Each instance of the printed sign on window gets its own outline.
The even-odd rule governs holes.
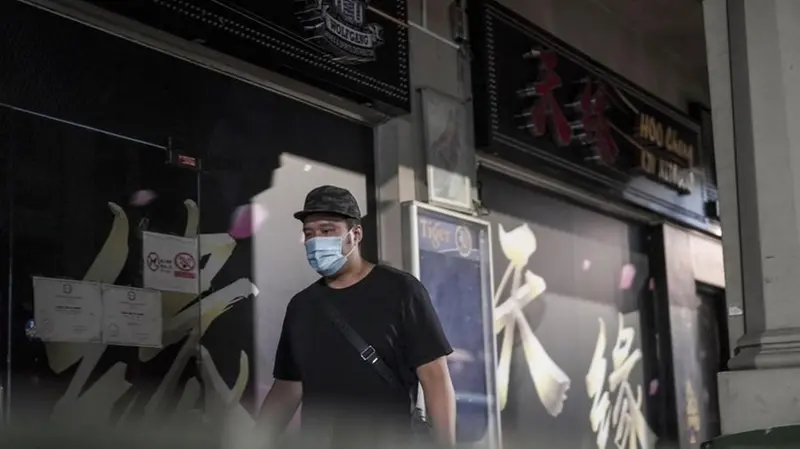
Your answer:
[[[113,345],[161,348],[163,328],[161,292],[159,291],[112,285],[102,285],[103,319],[103,344]]]
[[[34,318],[37,336],[44,342],[100,343],[101,339],[102,308],[100,283],[69,280],[39,277],[33,277],[34,305]]]
[[[164,291],[199,294],[199,272],[198,247],[196,239],[148,232],[143,232],[143,280],[145,288]]]

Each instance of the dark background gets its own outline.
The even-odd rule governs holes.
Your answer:
[[[5,324],[10,310],[12,327],[1,339],[11,338],[11,378],[3,381],[14,390],[13,416],[19,416],[25,401],[35,393],[42,407],[38,411],[51,409],[75,373],[75,367],[57,375],[50,370],[41,343],[25,335],[24,326],[32,314],[31,275],[81,279],[107,237],[112,220],[108,201],[123,207],[130,221],[129,259],[116,284],[140,286],[138,230],[144,228],[169,233],[181,233],[186,222],[183,200],[192,198],[200,205],[200,234],[227,233],[233,211],[273,185],[281,154],[292,154],[366,176],[368,196],[373,193],[372,130],[120,39],[15,2],[1,2],[0,15],[6,18],[0,25],[0,171],[4,175],[0,190],[0,247],[3,251],[0,280],[2,320]],[[267,289],[256,298],[243,298],[211,325],[202,340],[224,380],[232,388],[239,372],[240,352],[248,353],[250,378],[241,404],[252,411],[257,351],[253,326],[256,300],[288,301],[289,297],[273,298]],[[139,411],[172,364],[182,340],[147,363],[138,362],[135,349],[110,347],[90,377],[88,387],[118,360],[128,364],[126,379],[135,386],[117,405],[118,411],[132,404]],[[251,238],[240,239],[233,254],[212,283],[211,293],[243,277],[256,282]],[[202,159],[205,170],[200,173],[166,164],[166,151],[141,142],[165,145],[170,141],[182,152]],[[363,249],[367,257],[375,258],[377,251],[373,218],[368,216]],[[134,207],[128,202],[132,194],[145,188],[160,196],[146,207]],[[271,213],[288,216],[302,205],[277,202],[269,205]],[[182,374],[177,391],[189,376],[196,374],[194,359]],[[308,267],[279,266],[289,276]],[[330,152],[329,142],[337,142],[337,152]],[[367,209],[373,210],[374,198],[368,197]],[[5,353],[1,359],[3,373],[7,367]],[[175,405],[171,396],[165,411]]]
[[[649,313],[649,263],[643,228],[605,216],[539,192],[490,170],[481,170],[478,177],[482,185],[482,202],[489,210],[488,220],[492,223],[495,283],[499,282],[508,263],[499,246],[499,225],[509,232],[526,223],[537,237],[538,250],[529,259],[528,269],[546,280],[547,290],[523,310],[534,332],[550,356],[570,378],[571,384],[563,410],[559,416],[553,418],[542,405],[528,371],[521,345],[517,346],[512,357],[510,385],[507,408],[502,412],[503,438],[506,443],[518,442],[526,447],[541,448],[563,447],[588,449],[596,447],[595,436],[590,427],[589,416],[592,402],[587,393],[585,379],[590,366],[599,331],[598,317],[605,321],[607,342],[606,357],[611,371],[611,352],[617,337],[619,311],[623,314],[624,326],[635,329],[636,337],[632,350],[639,347],[644,354],[629,378],[633,387],[641,385],[644,393],[643,411],[652,430],[659,434],[658,403],[648,393],[649,382],[655,377],[655,344],[643,330],[650,327],[642,324]],[[626,263],[634,266],[636,273],[630,288],[622,291],[619,285],[622,268]],[[585,270],[584,261],[591,262]],[[611,394],[612,403],[617,395]]]
[[[405,29],[374,13],[367,12],[367,22],[380,24],[384,30],[384,44],[378,48],[376,61],[363,64],[347,66],[332,60],[329,54],[305,41],[309,36],[302,28],[295,14],[304,4],[294,0],[273,0],[266,2],[255,0],[193,0],[189,8],[185,2],[174,0],[145,0],[133,2],[111,2],[107,0],[88,0],[101,7],[247,62],[302,80],[362,103],[372,103],[390,113],[401,114],[410,111],[408,53],[408,35]],[[402,22],[406,20],[406,0],[373,0],[369,4]]]

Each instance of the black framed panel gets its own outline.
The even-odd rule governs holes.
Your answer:
[[[197,0],[190,2],[179,0],[145,0],[133,2],[110,2],[106,0],[84,0],[97,6],[252,64],[308,83],[363,104],[368,104],[389,114],[400,115],[410,111],[408,48],[408,35],[406,27],[398,24],[406,21],[406,0]]]
[[[628,201],[701,229],[711,229],[704,212],[706,175],[703,169],[699,126],[685,114],[648,93],[496,2],[474,0],[469,3],[470,31],[474,57],[472,65],[477,147],[518,165],[565,179],[583,187],[616,199]]]
[[[657,368],[652,365],[656,353],[649,309],[652,300],[648,230],[638,223],[619,220],[558,197],[492,170],[480,169],[478,173],[487,221],[492,225],[495,318],[498,352],[497,384],[501,413],[503,445],[510,447],[652,447],[661,437],[662,410],[652,381]]]

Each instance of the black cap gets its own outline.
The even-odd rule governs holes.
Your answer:
[[[334,186],[327,185],[316,188],[309,192],[305,199],[303,210],[295,213],[294,217],[299,220],[304,220],[308,215],[320,213],[321,214],[333,214],[348,218],[360,219],[361,215],[359,207],[357,202],[353,195],[346,189]]]

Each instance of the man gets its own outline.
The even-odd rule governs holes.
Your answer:
[[[364,231],[360,223],[361,215],[356,200],[348,190],[332,186],[320,186],[306,196],[304,209],[294,215],[303,225],[307,258],[311,267],[323,277],[295,296],[288,305],[275,360],[274,383],[262,406],[262,422],[273,435],[282,431],[290,420],[302,400],[302,432],[316,438],[315,447],[353,448],[360,447],[375,449],[407,442],[410,438],[412,397],[418,383],[422,386],[428,419],[432,425],[433,439],[445,447],[453,447],[455,438],[455,396],[445,357],[452,352],[424,286],[411,275],[389,267],[373,264],[361,258],[360,247]],[[327,307],[332,307],[354,332],[372,347],[397,381],[391,384],[360,353],[333,319]]]

